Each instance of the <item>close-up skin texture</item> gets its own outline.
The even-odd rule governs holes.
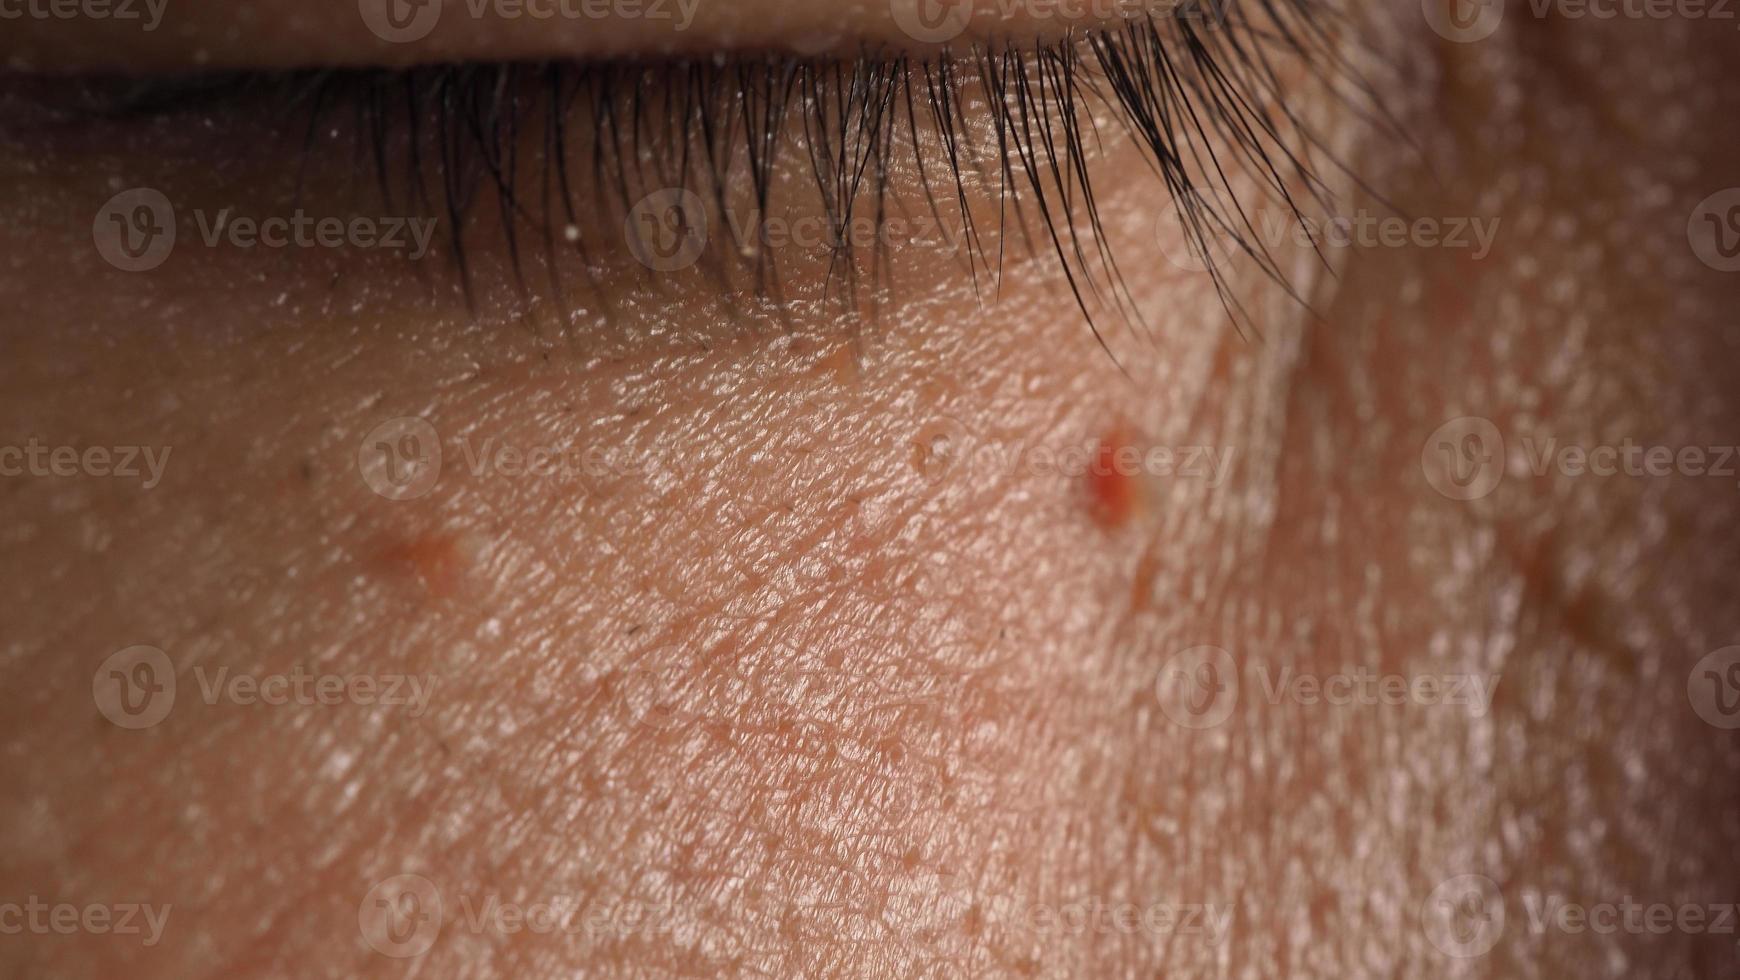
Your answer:
[[[699,0],[692,30],[668,45],[619,2],[583,19],[511,20],[402,43],[371,34],[370,3],[172,3],[136,38],[92,4],[0,3],[0,977],[1728,977],[1740,975],[1740,627],[1730,529],[1740,517],[1740,327],[1739,32],[1710,5],[1256,1],[1199,8],[982,3],[952,37],[897,35],[902,4]]]

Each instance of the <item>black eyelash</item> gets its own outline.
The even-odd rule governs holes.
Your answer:
[[[813,60],[784,55],[646,64],[459,65],[412,69],[310,72],[268,80],[309,115],[303,166],[325,148],[319,136],[336,114],[350,112],[385,202],[404,196],[448,219],[449,243],[467,302],[475,305],[464,229],[482,194],[493,196],[503,214],[507,252],[523,286],[522,228],[538,234],[557,295],[564,288],[554,269],[558,225],[576,227],[578,161],[567,156],[575,113],[595,124],[590,181],[599,205],[627,212],[652,168],[658,186],[694,189],[723,212],[729,187],[746,177],[757,208],[767,213],[775,164],[791,125],[798,131],[831,232],[834,254],[828,273],[855,306],[860,266],[848,225],[863,207],[883,226],[891,163],[909,153],[932,215],[955,209],[971,280],[1000,283],[1009,224],[1032,250],[1028,218],[1037,217],[1041,245],[1054,253],[1097,340],[1110,353],[1094,311],[1109,307],[1122,319],[1141,322],[1105,235],[1087,156],[1098,134],[1092,105],[1108,107],[1142,145],[1225,306],[1243,329],[1249,322],[1209,244],[1220,238],[1292,292],[1233,190],[1233,173],[1242,171],[1299,218],[1298,192],[1328,203],[1314,163],[1330,156],[1281,90],[1281,62],[1294,61],[1336,97],[1381,112],[1381,104],[1344,54],[1348,23],[1327,0],[1207,0],[1215,9],[1181,8],[1030,48],[975,48],[924,59],[872,51],[848,60]],[[965,173],[990,163],[998,184],[995,256],[970,213]],[[235,92],[234,79],[209,88],[133,91],[123,108],[155,112],[189,109],[202,92]],[[989,145],[977,146],[964,104],[971,86],[988,105]],[[755,249],[757,293],[778,294],[779,274],[767,249]],[[528,189],[519,156],[528,136],[541,136],[538,187]],[[879,238],[868,263],[872,286],[885,289],[886,243]],[[941,136],[928,151],[917,135],[921,124]],[[936,195],[932,182],[947,177],[954,192]],[[591,242],[572,242],[588,268]]]

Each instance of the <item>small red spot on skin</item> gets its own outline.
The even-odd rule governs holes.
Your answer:
[[[1129,467],[1119,465],[1117,457],[1120,451],[1132,447],[1123,428],[1119,425],[1102,437],[1087,475],[1091,511],[1095,520],[1104,528],[1113,530],[1126,526],[1135,515],[1139,505],[1139,486],[1136,473],[1129,471]]]
[[[444,597],[452,594],[461,576],[463,561],[457,538],[451,535],[431,534],[391,543],[381,549],[376,555],[377,564],[390,573],[410,576],[419,580],[430,595]]]

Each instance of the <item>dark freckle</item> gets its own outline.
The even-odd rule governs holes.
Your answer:
[[[313,482],[315,471],[312,462],[307,459],[303,459],[298,466],[298,474],[304,482]]]
[[[642,628],[642,624],[637,624],[630,627],[625,631],[625,635],[631,636],[637,633]]]

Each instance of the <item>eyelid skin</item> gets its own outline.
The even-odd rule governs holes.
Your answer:
[[[807,55],[851,55],[870,47],[925,53],[946,45],[1021,44],[1058,39],[1072,32],[1160,14],[1212,22],[1224,16],[1225,0],[684,0],[282,0],[0,0],[0,65],[13,72],[60,74],[372,66],[393,67],[442,62],[559,59],[647,58],[760,50]]]

